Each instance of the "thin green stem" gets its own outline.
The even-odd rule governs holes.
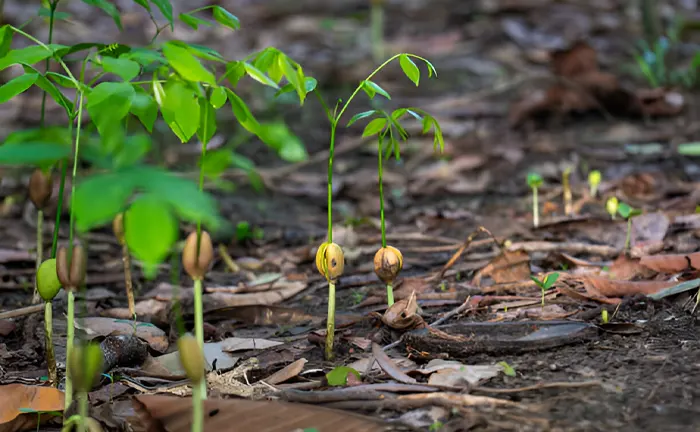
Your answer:
[[[384,45],[383,41],[384,35],[384,8],[381,0],[372,1],[370,16],[371,28],[372,51],[374,60],[376,63],[380,62],[384,55]]]
[[[74,314],[75,296],[73,290],[69,290],[67,294],[68,295],[67,306],[67,331],[66,354],[66,365],[68,365],[73,351],[74,335],[74,320],[75,312]],[[66,378],[64,394],[65,396],[65,402],[64,406],[69,407],[73,399],[73,385],[70,368],[66,367]]]
[[[331,131],[328,162],[327,185],[327,220],[328,227],[327,242],[332,243],[332,205],[333,187],[332,189],[333,173],[334,150],[335,144],[335,137],[337,125],[337,119],[333,119],[331,126]]]
[[[533,196],[533,225],[536,229],[539,225],[539,216],[538,195],[538,189],[536,188],[532,188]]]
[[[65,183],[67,175],[67,160],[60,160],[61,172],[61,176],[57,201],[57,206],[56,215],[53,233],[51,252],[51,258],[55,258],[56,256],[58,242],[59,230],[63,206],[65,187]],[[69,123],[69,134],[72,135],[72,119]]]
[[[329,282],[329,296],[328,305],[327,328],[327,332],[325,348],[325,356],[326,360],[332,360],[333,356],[334,335],[335,331],[335,283]]]
[[[56,362],[52,337],[52,303],[49,301],[45,303],[44,315],[45,323],[45,349],[48,373],[48,379],[52,386],[58,387],[58,379]]]
[[[43,227],[44,215],[41,209],[37,210],[36,233],[36,239],[37,243],[36,250],[36,256],[35,269],[37,272],[43,260]],[[32,299],[32,304],[38,304],[41,299],[38,290],[38,289],[35,277],[35,282],[34,291]]]
[[[631,233],[632,223],[632,219],[630,216],[627,221],[627,230],[625,244],[625,251],[629,252],[631,243]]]
[[[384,203],[383,178],[383,138],[380,134],[378,141],[378,176],[379,190],[380,212],[381,237],[382,247],[386,248],[387,244],[386,237],[385,218]]]
[[[87,392],[81,391],[78,395],[78,400],[79,406],[78,404],[79,416],[79,432],[87,432],[86,422],[88,417],[88,405]]]
[[[35,43],[45,49],[53,52],[50,47],[31,35],[18,28],[13,26],[9,26],[10,29]],[[73,84],[77,89],[81,89],[80,83],[77,80],[72,73],[70,69],[63,60],[57,58],[57,61]]]
[[[200,279],[194,279],[194,302],[195,336],[200,348],[204,353],[203,321],[202,280]],[[202,399],[207,399],[206,375],[199,383],[195,384],[200,390]]]
[[[387,293],[387,303],[389,307],[393,305],[395,301],[394,300],[393,289],[393,285],[392,284],[388,284],[386,285]]]
[[[48,44],[52,44],[53,40],[53,34],[55,18],[55,13],[59,0],[51,1],[49,7],[49,21],[48,40]],[[40,119],[40,127],[43,127],[45,123],[45,111],[47,95],[46,91],[43,91],[42,96],[41,110]],[[47,58],[45,62],[45,73],[48,72],[50,65],[50,58]]]
[[[204,400],[202,396],[202,387],[199,385],[202,383],[193,383],[192,392],[192,401],[193,405],[192,418],[192,432],[203,432],[204,414],[203,406]],[[206,389],[206,385],[204,388]]]

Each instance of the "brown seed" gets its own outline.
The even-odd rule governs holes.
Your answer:
[[[179,353],[179,358],[187,377],[194,383],[198,383],[204,378],[205,372],[205,359],[197,341],[191,334],[185,334],[179,338],[177,342]]]
[[[330,243],[325,250],[325,267],[328,273],[329,282],[336,283],[337,278],[341,276],[344,270],[344,254],[342,249],[337,243]]]
[[[387,246],[379,249],[374,258],[374,263],[375,275],[386,284],[393,284],[403,266],[403,257],[400,251],[396,248],[392,246]]]
[[[56,266],[57,276],[61,284],[66,290],[70,290],[73,288],[70,281],[70,270],[68,262],[68,251],[66,247],[62,246],[58,248],[56,256]]]
[[[40,169],[37,168],[32,174],[29,183],[29,195],[30,199],[36,208],[42,211],[50,201],[53,189],[53,181],[50,173],[45,173]]]
[[[193,280],[201,280],[208,270],[213,260],[214,251],[211,238],[207,231],[202,231],[201,236],[199,252],[199,256],[197,256],[197,233],[193,232],[187,237],[182,254],[182,261],[184,269]]]
[[[124,222],[123,224],[124,214],[122,213],[118,213],[113,220],[112,229],[113,227],[113,232],[119,243],[122,247],[125,243],[124,232]]]
[[[77,289],[83,285],[86,279],[87,257],[85,250],[81,245],[75,245],[73,248],[70,269],[70,279],[71,285]]]

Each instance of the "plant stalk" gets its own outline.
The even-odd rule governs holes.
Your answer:
[[[375,63],[379,63],[384,56],[384,45],[383,41],[384,35],[384,13],[383,0],[371,0],[371,13],[370,11],[371,29],[372,52]]]
[[[203,318],[202,283],[202,279],[194,279],[194,302],[195,336],[201,350],[204,354]],[[206,376],[198,383],[193,385],[199,387],[200,396],[204,401],[207,397]]]
[[[36,253],[36,261],[35,269],[37,272],[43,260],[43,225],[44,217],[43,210],[38,210],[37,213],[36,242],[37,240]],[[38,304],[41,299],[38,290],[37,282],[35,277],[34,291],[32,299],[32,304]]]
[[[632,219],[630,216],[627,221],[627,230],[625,244],[625,251],[629,253],[631,242],[631,235],[632,223]]]
[[[86,422],[89,413],[88,408],[88,401],[86,392],[80,391],[78,395],[79,425],[79,432],[87,432]]]
[[[565,215],[570,217],[573,212],[573,200],[571,187],[569,179],[570,173],[568,170],[563,173],[562,179],[563,187],[563,192]]]
[[[536,229],[539,225],[539,217],[538,196],[538,189],[536,188],[532,188],[533,196],[533,225]]]
[[[133,284],[131,270],[131,263],[129,250],[128,245],[124,244],[122,247],[122,258],[124,275],[125,285],[128,303],[129,312],[135,321],[137,317],[135,309],[135,303],[133,289]]]
[[[333,347],[334,343],[335,323],[335,283],[329,281],[328,317],[327,318],[327,332],[325,348],[325,358],[329,361],[333,359]]]
[[[69,290],[67,293],[68,297],[67,308],[67,331],[66,354],[66,365],[68,365],[73,351],[74,335],[74,322],[75,312],[74,308],[75,298],[73,290]],[[65,407],[69,407],[73,399],[73,384],[69,366],[66,368],[66,373],[65,388],[64,392],[65,396]]]
[[[53,343],[52,338],[52,304],[50,301],[45,303],[44,314],[45,324],[45,346],[48,375],[48,379],[52,386],[58,387],[58,376]]]
[[[393,287],[392,284],[388,284],[386,285],[387,293],[387,302],[388,306],[392,306],[394,303]]]
[[[191,432],[203,432],[204,415],[204,411],[203,407],[204,399],[202,393],[202,389],[201,382],[193,383],[192,392],[192,401],[193,405],[192,418],[192,425]],[[206,389],[206,386],[203,387]]]

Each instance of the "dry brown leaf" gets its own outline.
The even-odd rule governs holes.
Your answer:
[[[284,382],[299,375],[303,370],[304,366],[307,362],[306,358],[301,358],[286,366],[282,369],[274,373],[263,380],[265,382],[269,384],[274,385]]]
[[[307,283],[298,281],[290,281],[284,279],[274,282],[274,290],[260,292],[240,294],[232,294],[217,292],[206,295],[217,304],[223,306],[265,305],[269,305],[279,303],[297,294],[302,291],[307,287]]]
[[[421,316],[417,314],[417,307],[418,309],[415,293],[412,293],[410,297],[396,302],[386,310],[381,319],[384,324],[392,328],[399,330],[418,328],[424,326],[425,323]]]
[[[139,338],[147,342],[152,349],[158,352],[165,352],[169,346],[168,337],[165,332],[151,323],[135,322],[133,320],[106,318],[108,317],[87,317],[79,320],[75,319],[75,328],[84,330],[89,339],[102,336],[130,335],[134,334]]]
[[[586,291],[594,295],[600,295],[606,297],[618,297],[618,298],[640,294],[647,295],[656,293],[664,289],[677,285],[677,282],[669,281],[628,281],[614,280],[603,277],[595,276],[584,276],[582,279]]]
[[[475,275],[472,282],[475,286],[480,286],[481,280],[484,276],[492,278],[496,284],[509,283],[522,281],[528,279],[530,275],[530,258],[527,252],[520,250],[516,251],[507,251],[493,259],[488,265]]]
[[[691,269],[700,270],[700,251],[686,255],[678,254],[656,255],[642,257],[639,262],[642,265],[654,271],[662,273],[676,273]]]
[[[64,409],[64,393],[56,388],[50,387],[34,386],[22,384],[8,384],[0,387],[0,428],[0,432],[13,432],[37,428],[37,425],[51,420],[55,416],[52,412],[62,413]]]
[[[619,280],[647,279],[653,276],[656,272],[652,270],[647,266],[642,265],[638,259],[629,258],[623,253],[611,264],[609,272],[610,276],[614,279]]]
[[[204,421],[204,432],[216,432],[230,430],[232,425],[236,425],[236,430],[245,431],[288,432],[300,429],[314,428],[319,432],[384,432],[388,427],[385,422],[350,412],[312,405],[274,401],[256,401],[241,399],[208,399],[204,402],[206,415]],[[191,418],[192,402],[190,398],[181,398],[173,396],[153,395],[137,395],[134,399],[134,405],[137,416],[148,431],[187,432],[191,431]]]
[[[582,293],[574,290],[567,287],[559,287],[558,289],[561,294],[565,295],[570,298],[581,301],[593,301],[606,304],[619,304],[622,300],[618,298],[608,298],[598,295],[593,295],[586,293]]]

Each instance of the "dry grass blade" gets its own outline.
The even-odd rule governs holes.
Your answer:
[[[204,432],[235,430],[246,431],[288,432],[300,429],[313,428],[320,432],[377,432],[386,430],[388,426],[384,422],[352,413],[317,406],[276,401],[255,401],[239,399],[207,399],[205,403]],[[134,398],[135,410],[139,419],[144,425],[147,432],[188,432],[191,428],[191,402],[189,398],[155,395],[139,395]]]

